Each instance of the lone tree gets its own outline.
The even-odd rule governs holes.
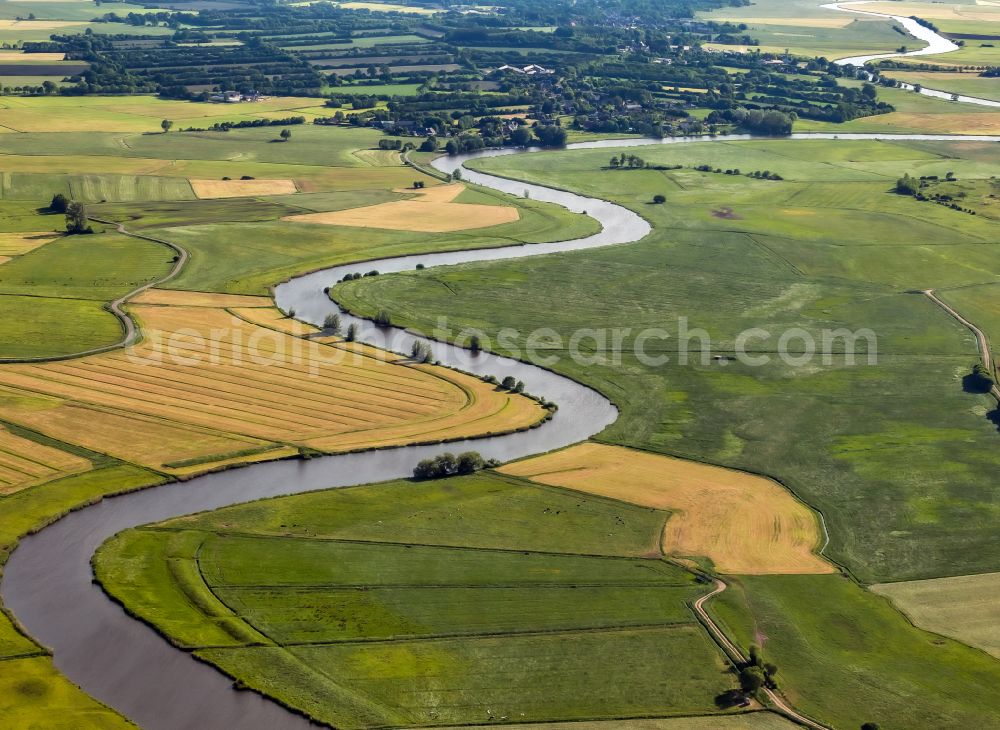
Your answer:
[[[982,393],[987,393],[991,391],[995,384],[994,379],[988,368],[980,362],[974,365],[970,374],[963,379],[963,384],[968,392]]]
[[[653,196],[653,204],[664,204],[666,201],[666,197],[661,194],[657,194]]]
[[[173,121],[165,119],[161,121],[161,127],[164,133],[169,132],[173,125]]]
[[[55,213],[66,213],[67,210],[70,203],[69,199],[61,193],[58,193],[53,196],[49,206],[49,210]]]
[[[896,192],[902,195],[915,196],[919,191],[919,181],[911,176],[907,173],[903,177],[898,179],[896,183]]]
[[[291,138],[292,134],[291,130],[287,128],[283,128],[280,133],[280,137],[283,141],[287,141]]]
[[[353,342],[357,340],[358,331],[358,327],[355,323],[351,323],[348,327],[345,337],[346,341]]]
[[[85,204],[80,202],[74,201],[69,203],[65,211],[66,227],[67,233],[71,235],[76,234],[92,233],[93,231],[89,224],[89,220]]]

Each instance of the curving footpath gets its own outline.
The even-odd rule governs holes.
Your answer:
[[[327,456],[314,459],[261,463],[117,496],[78,510],[21,541],[5,566],[0,589],[6,607],[38,642],[51,648],[56,667],[90,694],[149,730],[307,728],[311,723],[278,704],[255,693],[235,691],[229,678],[189,654],[174,647],[147,625],[130,617],[93,583],[89,559],[105,540],[122,530],[183,515],[269,497],[387,480],[409,475],[417,460],[438,454],[445,446],[420,446]],[[552,420],[531,432],[468,440],[449,447],[478,449],[485,457],[507,461],[584,441],[617,420],[617,410],[605,397],[590,388],[542,368],[487,353],[478,354],[394,328],[378,329],[371,322],[340,312],[346,324],[357,324],[366,342],[398,352],[408,352],[414,342],[423,342],[441,363],[477,374],[509,374],[525,382],[528,390],[560,405]],[[558,204],[576,212],[585,212],[602,223],[601,233],[573,241],[391,258],[370,263],[383,272],[487,260],[508,259],[636,242],[652,230],[642,218],[619,204],[467,170],[466,180],[502,191]],[[332,282],[357,268],[355,263],[304,275],[274,288],[275,303],[287,312],[294,308],[298,319],[320,325],[326,315],[340,311],[324,291]],[[711,138],[610,140],[572,145],[576,149],[612,148],[752,139],[748,134]],[[799,134],[790,140],[832,139],[949,140],[951,135]],[[475,157],[531,153],[538,150],[493,150],[473,155],[435,160],[435,168],[450,173]],[[724,586],[698,600],[696,610],[722,645],[743,656],[704,612],[704,603]],[[793,711],[781,696],[767,693],[774,705],[810,728],[824,727]],[[1000,142],[996,135],[962,138]]]
[[[934,289],[928,289],[921,292],[925,295],[961,324],[971,331],[976,338],[982,363],[989,373],[995,375],[996,370],[989,346],[989,340],[983,331],[952,307],[939,298]],[[1000,385],[994,384],[989,392],[1000,404]]]
[[[704,608],[704,604],[710,599],[720,594],[728,588],[728,584],[724,580],[716,578],[715,589],[709,593],[697,599],[691,606],[701,622],[717,642],[736,664],[744,664],[749,660],[742,652],[726,635]],[[780,712],[803,726],[812,728],[816,730],[830,730],[829,726],[823,725],[800,713],[791,706],[778,691],[766,687],[762,690],[768,699]]]
[[[119,234],[164,245],[174,251],[176,255],[174,265],[166,275],[141,286],[108,303],[107,308],[120,322],[124,330],[122,339],[113,344],[62,355],[28,358],[0,358],[0,364],[58,362],[107,352],[128,347],[136,342],[139,332],[135,322],[122,308],[131,299],[150,289],[163,284],[175,278],[187,263],[189,256],[188,252],[182,247],[166,240],[128,231],[123,224],[98,218],[91,218],[91,220],[108,225],[113,225]]]

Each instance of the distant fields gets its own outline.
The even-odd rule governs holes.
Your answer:
[[[397,482],[283,498],[175,520],[156,527],[126,532],[103,547],[96,562],[103,586],[199,656],[314,717],[343,727],[436,722],[473,722],[519,718],[526,721],[714,712],[714,696],[732,684],[717,650],[694,621],[684,602],[702,592],[691,575],[651,555],[666,515],[658,511],[539,486],[511,478],[488,474],[439,482]],[[151,583],[160,598],[154,602],[143,597]]]
[[[886,75],[893,79],[914,85],[919,84],[928,89],[937,89],[969,96],[1000,101],[1000,89],[995,79],[982,77],[975,73],[947,72],[930,72],[891,70],[885,69]]]
[[[759,41],[759,49],[763,52],[784,53],[786,49],[792,54],[810,57],[822,56],[832,60],[848,56],[892,51],[901,44],[902,36],[892,30],[892,22],[824,8],[822,0],[759,0],[747,8],[726,7],[706,13],[699,13],[699,17],[743,23],[749,26],[748,33]],[[716,44],[708,44],[711,48],[737,50],[741,47]]]
[[[873,586],[873,591],[887,597],[919,627],[963,642],[1000,658],[1000,573],[984,574],[885,584]]]

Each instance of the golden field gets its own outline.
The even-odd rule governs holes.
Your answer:
[[[7,495],[28,487],[55,479],[89,470],[92,466],[89,460],[49,446],[18,436],[0,426],[0,495]]]
[[[202,199],[213,199],[237,197],[247,197],[290,194],[298,192],[293,180],[285,179],[221,180],[199,179],[190,179],[190,184],[196,196]]]
[[[0,418],[50,436],[158,470],[181,474],[240,461],[287,456],[304,447],[332,452],[421,441],[451,439],[530,426],[543,418],[544,410],[530,399],[498,390],[476,378],[433,366],[414,366],[396,355],[373,356],[362,348],[312,341],[287,333],[287,321],[275,310],[245,306],[265,299],[218,295],[152,292],[135,300],[130,309],[142,325],[145,340],[133,348],[62,362],[0,366]],[[231,302],[239,317],[224,307]]]
[[[519,213],[516,207],[457,203],[451,202],[465,189],[461,183],[437,186],[420,191],[420,195],[414,199],[390,202],[345,210],[288,216],[282,219],[290,222],[421,232],[441,233],[489,227],[519,220]],[[413,193],[412,189],[395,191]]]
[[[778,484],[763,477],[686,460],[597,443],[586,443],[557,452],[504,466],[500,471],[549,485],[563,487],[671,512],[665,527],[662,544],[664,553],[676,557],[707,556],[721,573],[733,574],[802,574],[835,572],[833,566],[814,553],[821,541],[819,520],[809,509]]]

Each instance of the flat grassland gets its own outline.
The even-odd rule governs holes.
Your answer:
[[[875,585],[871,588],[877,593],[886,596],[920,627],[958,640],[981,649],[1000,659],[1000,573],[984,574]]]
[[[51,217],[34,215],[28,222],[33,232],[21,234],[6,234],[0,243],[5,257],[20,249],[20,254],[0,266],[0,303],[4,312],[0,341],[0,358],[20,358],[57,356],[112,344],[122,337],[121,324],[105,308],[105,303],[169,272],[173,252],[160,244],[132,239],[113,233],[85,236],[43,236],[37,230]]]
[[[817,516],[778,484],[765,478],[695,462],[613,446],[589,443],[507,465],[499,470],[545,484],[563,487],[671,512],[663,534],[663,552],[676,557],[708,557],[717,572],[740,574],[807,573],[834,573],[834,567],[814,553],[823,541]]]
[[[792,54],[810,57],[822,56],[832,60],[842,57],[892,51],[900,45],[901,36],[893,30],[893,24],[889,21],[823,8],[824,0],[758,0],[749,6],[737,9],[726,7],[707,12],[699,12],[697,17],[719,21],[724,20],[749,25],[747,33],[759,42],[759,46],[745,47],[722,44],[707,44],[708,49],[735,50],[783,53],[787,50]]]
[[[307,97],[276,97],[262,102],[234,105],[165,100],[152,96],[110,97],[94,96],[56,97],[38,98],[6,96],[0,103],[4,126],[23,132],[109,132],[152,133],[159,132],[161,119],[171,119],[179,126],[209,127],[216,122],[251,120],[265,118],[283,118],[293,115],[301,115],[310,118],[329,115],[321,100]],[[5,35],[0,27],[0,40]],[[277,133],[271,129],[271,136],[276,137]]]
[[[856,119],[841,125],[802,119],[795,122],[795,130],[803,132],[816,131],[839,132],[952,134],[957,135],[987,134],[1000,134],[1000,109],[978,106],[925,96],[913,91],[893,88],[879,87],[879,99],[894,105],[896,112]],[[944,91],[951,91],[950,87],[942,83],[931,87]],[[893,78],[893,71],[886,70],[886,75]]]
[[[994,220],[899,196],[891,192],[900,174],[945,175],[985,183],[998,172],[994,144],[963,142],[897,143],[838,140],[662,145],[630,150],[652,163],[778,171],[786,180],[773,183],[692,171],[607,171],[608,149],[478,160],[475,167],[622,202],[652,221],[655,231],[639,244],[511,262],[495,262],[379,277],[335,286],[334,297],[363,313],[386,307],[396,322],[429,331],[440,313],[450,313],[453,328],[478,327],[490,349],[524,358],[528,334],[547,326],[561,336],[542,352],[551,366],[601,390],[616,402],[622,414],[599,440],[773,475],[825,515],[832,542],[826,552],[867,583],[996,571],[1000,556],[995,538],[998,513],[996,426],[986,417],[996,402],[962,387],[978,355],[971,334],[913,291],[940,286],[949,294],[994,280],[999,263]],[[713,602],[737,644],[764,643],[764,654],[779,666],[781,688],[798,708],[838,728],[871,721],[908,727],[994,726],[1000,721],[991,693],[1000,680],[1000,664],[980,651],[918,630],[887,602],[839,575],[742,576]],[[803,329],[819,344],[824,330],[877,331],[877,358],[869,360],[871,341],[855,341],[853,365],[845,342],[829,349],[830,358],[797,358],[809,349],[786,341],[788,359],[777,354],[779,333]],[[583,361],[569,357],[570,335],[582,329],[626,328],[620,362],[612,354]],[[665,327],[669,335],[644,352],[661,358],[655,366],[633,354],[634,334]],[[747,363],[734,358],[739,333],[762,327],[769,335],[753,343]],[[505,326],[521,333],[499,345],[495,334]],[[656,192],[667,196],[666,205],[649,204]]]
[[[798,726],[773,712],[750,712],[737,715],[706,717],[693,717],[657,719],[626,720],[562,723],[526,724],[519,725],[519,730],[792,730]],[[455,726],[440,730],[459,730]]]
[[[945,72],[890,70],[886,69],[884,73],[890,78],[914,85],[919,84],[926,88],[931,89],[945,90],[967,96],[1000,101],[1000,89],[995,79],[980,76],[977,72]]]
[[[123,533],[101,548],[94,565],[103,586],[140,616],[166,632],[172,640],[246,683],[324,722],[348,729],[390,724],[467,723],[509,719],[536,721],[714,713],[714,698],[734,681],[685,604],[706,590],[690,574],[660,559],[656,547],[666,513],[486,473],[442,481],[385,483],[256,502]]]
[[[742,646],[763,643],[764,656],[779,667],[779,682],[785,695],[797,708],[838,728],[855,728],[866,722],[876,722],[885,727],[930,727],[945,728],[992,727],[1000,723],[1000,710],[991,698],[1000,679],[1000,662],[980,651],[914,627],[886,601],[840,576],[747,576],[738,579],[710,604],[710,609]]]
[[[450,232],[490,227],[515,222],[520,219],[518,207],[491,204],[457,203],[452,201],[463,193],[465,186],[459,183],[434,187],[423,191],[395,191],[419,193],[414,199],[390,202],[341,211],[288,216],[282,219],[293,222],[423,232]]]
[[[61,237],[31,252],[20,244],[63,226],[62,216],[43,213],[55,193],[88,203],[91,215],[117,221],[189,247],[191,262],[171,286],[193,290],[265,294],[276,281],[319,267],[386,254],[549,240],[595,231],[592,219],[533,201],[515,202],[503,195],[487,198],[502,216],[520,215],[521,220],[480,232],[437,235],[372,230],[362,239],[356,230],[333,230],[280,221],[284,216],[368,206],[405,197],[393,191],[421,176],[395,158],[369,150],[382,135],[370,129],[333,129],[302,125],[291,142],[273,145],[274,129],[251,129],[220,133],[31,132],[10,134],[11,142],[0,143],[0,256],[0,295],[9,314],[0,326],[0,359],[63,355],[113,343],[121,336],[121,326],[104,307],[106,302],[168,272],[174,252],[156,244],[109,234],[78,240]],[[54,99],[51,108],[26,98],[4,97],[33,128],[44,128],[48,118],[61,115],[65,100]],[[92,97],[97,109],[120,114],[150,114],[148,100],[129,97],[112,100]],[[162,111],[195,114],[218,105],[183,104]],[[246,195],[241,197],[198,200],[188,178],[195,179],[201,195]],[[68,119],[100,120],[67,107]],[[428,196],[438,182],[428,177]]]
[[[133,463],[182,474],[241,457],[268,458],[295,453],[294,446],[329,451],[463,437],[485,430],[502,431],[528,427],[542,418],[539,405],[460,373],[424,365],[409,366],[302,339],[249,322],[226,311],[224,300],[212,299],[223,306],[205,306],[204,295],[195,294],[190,305],[180,296],[169,306],[136,300],[130,309],[143,325],[145,341],[127,351],[107,353],[65,362],[0,367],[0,417],[66,441],[74,441]],[[231,302],[237,306],[247,303],[244,296]]]
[[[639,244],[504,263],[488,263],[378,277],[334,286],[335,299],[368,315],[385,307],[396,321],[430,332],[439,313],[451,313],[454,327],[477,326],[492,343],[501,327],[514,327],[521,335],[501,351],[524,355],[527,335],[543,326],[556,329],[563,341],[542,354],[557,356],[555,368],[602,390],[621,407],[621,416],[599,439],[772,475],[826,515],[832,541],[827,554],[871,583],[993,570],[1000,562],[1000,548],[993,539],[996,522],[996,427],[983,416],[996,403],[962,389],[962,380],[978,357],[972,335],[912,290],[980,283],[998,264],[994,221],[892,194],[895,180],[904,172],[986,179],[998,173],[991,145],[980,143],[895,143],[839,140],[712,143],[632,149],[649,162],[778,171],[786,181],[770,182],[691,171],[606,171],[608,150],[587,150],[540,154],[476,163],[486,169],[567,187],[632,206],[656,225],[654,232]],[[825,330],[876,331],[877,360],[869,365],[866,339],[856,341],[853,366],[843,354],[846,343],[831,343],[828,366],[819,355],[796,366],[773,353],[781,332],[804,327],[819,347]],[[609,356],[578,364],[568,357],[568,338],[580,328],[632,328],[624,338],[620,365]],[[756,327],[769,331],[768,339],[752,343],[753,355],[766,355],[762,364],[713,361],[708,355],[734,355],[738,334]],[[633,337],[647,328],[667,328],[670,338],[654,341],[652,355],[670,358],[655,368],[636,359]],[[681,335],[681,316],[689,332],[703,329],[711,343],[702,357],[701,333]],[[683,362],[681,336],[696,350]],[[654,192],[667,196],[666,205],[650,205]]]

